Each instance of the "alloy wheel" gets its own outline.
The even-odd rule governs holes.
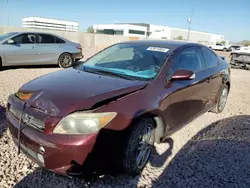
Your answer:
[[[228,89],[226,86],[222,91],[220,98],[219,105],[219,109],[221,112],[224,108],[226,104],[227,100],[228,93]]]
[[[153,127],[151,125],[147,125],[144,130],[143,133],[143,134],[140,138],[138,149],[137,148],[136,163],[138,168],[141,169],[145,166],[148,161],[154,142],[154,138],[153,133],[154,135]]]
[[[65,67],[69,67],[72,63],[72,61],[73,61],[71,56],[69,55],[63,55],[60,60],[60,62],[61,66],[67,68]]]

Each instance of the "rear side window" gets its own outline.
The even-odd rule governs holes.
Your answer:
[[[207,65],[209,68],[217,66],[217,57],[213,52],[212,53],[209,49],[203,48],[202,49],[204,53],[205,58]]]
[[[200,48],[195,47],[191,47],[189,48],[188,48],[179,54],[175,62],[173,69],[175,71],[178,69],[188,69],[193,71],[196,72],[206,69],[204,61],[202,54],[202,50],[201,52]]]
[[[42,43],[51,44],[55,43],[55,39],[54,36],[46,34],[39,34],[37,35],[38,37],[38,43]]]
[[[61,39],[57,37],[55,37],[55,43],[64,43],[66,42]]]

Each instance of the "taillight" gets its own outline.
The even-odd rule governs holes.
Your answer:
[[[82,47],[80,46],[76,46],[77,49],[82,50]]]

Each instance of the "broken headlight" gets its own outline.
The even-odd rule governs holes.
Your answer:
[[[53,133],[60,134],[88,134],[93,133],[98,131],[106,125],[115,117],[117,113],[116,112],[98,113],[90,113],[78,112],[69,115],[62,119],[58,124],[53,131]]]

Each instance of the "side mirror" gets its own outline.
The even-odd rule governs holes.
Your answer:
[[[195,78],[195,73],[191,70],[183,69],[179,69],[175,71],[171,78],[171,80],[190,80]]]
[[[14,40],[10,39],[6,42],[9,44],[15,44]]]

